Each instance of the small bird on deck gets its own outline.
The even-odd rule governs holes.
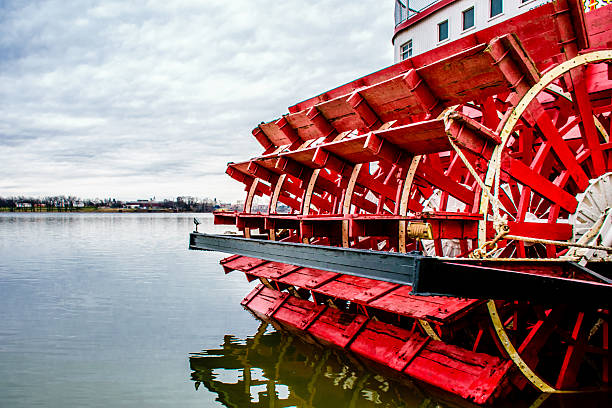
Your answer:
[[[202,224],[201,223],[201,221],[194,217],[193,220],[193,221],[195,225],[195,232],[198,232],[198,225]]]

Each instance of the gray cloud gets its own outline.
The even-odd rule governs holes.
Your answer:
[[[26,2],[5,0],[0,1],[0,158],[8,180],[0,181],[0,195],[27,194],[37,195],[56,194],[126,198],[141,196],[171,197],[180,194],[236,199],[243,197],[242,186],[223,175],[227,161],[241,161],[262,151],[250,132],[257,123],[277,118],[293,104],[392,63],[391,35],[393,26],[392,3],[373,0],[350,2],[337,0],[303,1],[148,0],[132,1],[43,0]]]

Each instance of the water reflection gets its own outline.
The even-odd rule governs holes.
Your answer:
[[[190,356],[191,375],[197,389],[204,387],[217,395],[217,400],[228,407],[384,407],[475,407],[468,403],[446,403],[427,395],[417,386],[407,381],[401,384],[382,375],[368,370],[357,361],[347,360],[347,356],[307,342],[303,339],[282,331],[277,331],[263,321],[256,334],[243,340],[227,335],[221,348],[205,350]]]
[[[208,389],[225,407],[267,407],[333,408],[348,407],[352,408],[369,407],[441,408],[474,408],[478,406],[459,398],[419,383],[415,383],[404,377],[382,375],[379,366],[372,371],[346,354],[308,342],[306,337],[298,337],[279,328],[262,321],[255,335],[242,339],[227,334],[220,348],[204,350],[190,355],[191,378],[197,390]],[[525,392],[512,394],[493,405],[502,408],[599,408],[610,407],[609,393],[575,394],[560,395]]]

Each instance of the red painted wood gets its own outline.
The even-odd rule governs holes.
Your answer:
[[[470,220],[434,220],[428,221],[432,227],[432,236],[438,243],[440,239],[459,239],[463,240],[468,239],[477,239],[477,230],[478,226],[477,222]]]
[[[262,284],[260,284],[241,302],[243,306],[248,306],[250,310],[258,313],[262,317],[266,317],[265,313],[281,294],[280,292],[272,290],[267,288]]]
[[[272,317],[270,311],[278,302],[280,305],[274,312],[273,318],[285,326],[293,328],[297,331],[305,317],[309,315],[315,308],[314,303],[304,300],[298,299],[292,296],[287,297],[281,292],[265,288],[257,297],[261,299],[260,303],[252,300],[248,307],[263,319]]]
[[[424,78],[422,78],[416,70],[412,69],[404,76],[404,80],[405,80],[414,94],[421,107],[428,115],[428,117],[436,117],[442,113],[444,107],[440,100],[434,94]]]
[[[576,209],[578,203],[574,196],[568,193],[525,165],[521,161],[514,159],[507,159],[502,165],[502,170],[514,179],[529,187],[550,201],[556,203],[572,214]]]
[[[235,225],[236,223],[236,212],[216,211],[214,212],[213,213],[214,221],[214,225]]]
[[[288,151],[280,154],[278,157],[288,158],[296,162],[311,168],[320,168],[313,162],[313,158],[316,150],[316,146],[312,148],[308,148],[292,151]]]
[[[319,137],[325,138],[329,138],[338,135],[338,133],[331,124],[328,123],[323,114],[319,111],[317,107],[313,107],[308,110],[306,114],[308,118],[311,122],[313,126],[321,136]]]
[[[454,54],[461,50],[484,43],[488,43],[492,38],[510,33],[517,33],[527,52],[541,69],[557,61],[555,57],[560,54],[559,49],[556,45],[559,40],[557,29],[552,18],[554,11],[551,4],[547,4],[491,27],[474,33],[423,54],[414,57],[355,81],[332,90],[294,106],[289,110],[299,110],[333,95],[340,96],[365,85],[370,85],[375,82],[387,79],[398,72],[406,71],[412,67],[417,67],[437,61],[442,57]],[[609,39],[607,31],[609,29],[610,13],[609,8],[604,7],[597,10],[587,13],[585,18],[589,31],[591,46],[598,47],[605,46]]]
[[[397,289],[369,303],[368,306],[410,317],[445,323],[450,322],[464,315],[470,310],[479,305],[482,301],[471,299],[463,299],[446,297],[432,296],[427,297],[411,295],[411,286],[402,286]]]
[[[280,282],[309,289],[314,289],[323,284],[339,276],[340,274],[332,272],[319,270],[310,268],[300,268],[294,272],[280,279]]]
[[[542,320],[538,321],[529,331],[529,333],[517,348],[517,350],[523,360],[532,367],[536,367],[540,357],[539,355],[542,348],[553,332],[556,328],[564,312],[563,307],[558,307],[553,309],[543,316]],[[518,321],[513,324],[520,324]],[[501,348],[502,353],[506,352]]]
[[[247,171],[253,176],[261,180],[271,184],[276,184],[279,178],[278,174],[272,171],[261,165],[257,162],[252,160],[248,163]]]
[[[315,139],[322,137],[326,137],[333,133],[336,133],[335,129],[326,121],[322,114],[313,107],[306,110],[290,114],[284,117],[289,124],[297,133],[300,139],[305,140]]]
[[[406,368],[426,345],[430,339],[429,337],[425,337],[416,332],[413,332],[396,354],[387,363],[390,367],[403,372]]]
[[[260,266],[247,257],[241,257],[229,266],[241,271],[240,264],[244,262],[244,271],[250,275],[278,281],[288,285],[309,289],[317,293],[339,299],[347,300],[374,308],[412,318],[429,320],[438,323],[449,323],[463,316],[470,310],[482,303],[478,300],[443,297],[429,297],[410,295],[411,287],[398,285],[366,278],[362,278],[309,268],[298,268],[288,273],[284,273],[293,267],[281,268],[283,276],[278,278],[265,267],[267,263]],[[240,258],[248,258],[247,262]]]
[[[484,354],[471,352],[454,346],[431,340],[422,351],[414,359],[404,371],[408,376],[424,381],[433,376],[439,378],[437,386],[450,392],[461,396],[466,399],[482,404],[488,401],[502,385],[504,377],[507,376],[510,367],[504,360]]]
[[[231,270],[239,270],[245,272],[247,272],[251,270],[268,262],[261,259],[243,256],[240,256],[225,262],[221,261],[224,268]]]
[[[264,217],[260,214],[242,213],[238,213],[236,219],[236,224],[239,230],[243,230],[244,228],[257,229],[264,229]]]
[[[271,153],[253,159],[250,161],[255,161],[258,165],[278,174],[282,174],[282,172],[277,166],[278,154]]]
[[[542,114],[537,117],[536,122],[540,130],[545,136],[557,154],[560,160],[565,166],[580,188],[584,190],[589,184],[588,177],[578,163],[575,156],[561,137],[553,122],[547,114]]]
[[[289,330],[298,332],[304,321],[312,320],[312,316],[317,316],[305,332],[323,344],[339,347],[348,346],[352,353],[405,373],[424,382],[482,404],[507,391],[509,386],[505,380],[510,366],[504,360],[484,354],[476,353],[440,342],[429,340],[418,334],[385,323],[368,320],[365,316],[351,314],[330,308],[322,309],[311,302],[289,296],[275,311],[274,320],[280,323]],[[247,306],[256,314],[263,318],[269,318],[268,312],[286,295],[263,287]]]
[[[260,129],[275,146],[279,146],[291,144],[297,141],[301,140],[293,128],[292,128],[284,117],[276,121],[267,123],[260,124],[258,128]]]
[[[358,303],[364,304],[368,304],[372,301],[398,288],[400,285],[388,282],[376,281],[376,284],[366,289],[362,292],[356,295],[351,301]]]
[[[425,114],[417,98],[411,91],[411,87],[405,80],[404,75],[400,75],[394,78],[390,78],[384,81],[366,88],[359,90],[360,94],[372,109],[383,122],[387,122],[393,120],[404,120],[414,115]]]
[[[419,178],[432,185],[446,192],[466,204],[471,205],[474,201],[474,193],[464,186],[450,179],[441,171],[429,162],[425,161],[422,166],[420,166],[416,173]]]
[[[509,234],[544,239],[558,240],[562,241],[571,240],[573,233],[572,225],[567,223],[553,223],[531,222],[513,222],[511,221],[507,223],[510,229]]]
[[[587,91],[591,98],[595,95],[597,99],[592,101],[593,105],[593,109],[596,114],[601,111],[610,111],[609,107],[610,97],[612,86],[612,69],[608,63],[600,63],[598,64],[591,64],[586,67],[586,71],[585,78]],[[607,101],[607,108],[600,106]]]
[[[324,115],[326,119],[334,128],[338,132],[351,131],[357,129],[366,129],[367,125],[363,122],[359,116],[348,102],[348,96],[344,95],[342,97],[327,101],[317,105],[317,109]]]
[[[369,173],[369,166],[362,166],[361,170],[358,175],[357,184],[366,187],[372,192],[387,198],[390,201],[395,201],[398,191],[399,183],[394,180],[382,180]],[[373,212],[377,215],[384,215],[380,210]],[[402,158],[398,158],[398,163],[402,162]]]
[[[258,127],[259,128],[255,128],[252,132],[253,135],[259,143],[263,146],[265,151],[267,152],[273,149],[274,149],[275,146],[272,142],[262,130]]]
[[[265,220],[264,224],[266,229],[299,229],[300,224],[299,217],[291,215],[275,214],[273,215],[264,216]]]
[[[449,118],[446,133],[453,138],[455,143],[464,148],[479,156],[489,160],[494,148],[501,142],[497,134],[492,131],[471,118],[456,113]]]
[[[600,47],[609,48],[610,46],[610,21],[612,21],[612,7],[601,7],[601,8],[585,13],[585,20],[589,37],[589,42],[591,47],[596,48]]]
[[[276,215],[242,213],[234,216],[243,220],[242,226],[260,227],[262,224],[264,229],[302,229],[303,236],[322,236],[322,234],[339,234],[341,221],[349,220],[349,237],[368,236],[395,236],[399,220],[426,222],[430,223],[434,238],[455,239],[476,237],[478,220],[482,218],[479,214],[439,212],[416,214],[412,216],[400,216],[371,214],[355,215],[314,214],[307,216],[274,214]],[[560,237],[567,236],[568,225],[553,225],[550,232]],[[393,190],[387,187],[373,183],[371,190],[381,194],[389,194]],[[521,231],[536,228],[542,225],[537,223],[524,223]],[[541,228],[537,233],[542,233]]]
[[[412,217],[408,220],[415,221],[424,221],[431,224],[433,239],[453,239],[476,238],[477,234],[478,221],[474,219],[450,219],[442,220]],[[398,231],[400,218],[391,218],[369,219],[359,217],[359,218],[349,218],[349,237],[379,236],[382,237],[396,237],[396,231]]]
[[[449,150],[450,146],[446,133],[443,120],[430,120],[392,128],[387,130],[375,131],[373,134],[392,143],[402,149],[413,154],[425,154]]]
[[[367,319],[365,316],[352,314],[340,311],[339,309],[328,308],[317,320],[310,325],[307,332],[327,344],[342,348],[350,342],[354,334],[353,332],[360,330]]]
[[[433,64],[417,69],[418,74],[426,81],[432,92],[437,98],[443,101],[445,106],[463,103],[474,100],[478,100],[507,90],[506,80],[496,66],[491,64],[490,54],[484,52],[486,45],[474,47],[446,57]],[[456,75],[459,71],[462,75]]]
[[[457,53],[468,48],[487,43],[493,38],[511,33],[516,33],[526,51],[534,61],[540,70],[559,61],[560,50],[558,46],[559,40],[558,30],[552,17],[555,11],[551,4],[545,4],[528,12],[462,38],[432,50],[373,73],[304,101],[289,108],[289,112],[297,112],[306,109],[319,103],[349,94],[360,88],[367,87],[390,79],[415,67],[419,67],[436,62],[443,58]],[[609,23],[612,19],[612,11],[610,7],[603,7],[585,14],[585,18],[591,47],[604,47],[609,46]]]
[[[290,296],[290,294],[286,292],[280,292],[280,293],[276,298],[274,302],[270,304],[265,314],[270,317],[274,317],[275,313],[289,300]]]
[[[584,345],[587,335],[587,329],[585,329],[583,323],[584,313],[579,313],[573,328],[571,335],[572,340],[576,341],[578,344],[569,344],[566,351],[556,384],[556,387],[560,389],[565,389],[572,386],[575,386],[579,368],[583,360],[585,353],[585,349]]]
[[[358,163],[362,160],[369,161],[367,160],[373,156],[367,154],[362,147],[363,139],[359,141],[355,141],[348,139],[343,146],[338,149],[338,144],[331,144],[331,146],[327,144],[317,146],[312,161],[317,168],[324,168],[327,170],[340,174],[350,174],[354,163]],[[346,156],[346,158],[340,157],[326,149],[329,147],[333,148],[335,147],[338,152]]]
[[[278,262],[268,262],[266,263],[249,270],[249,273],[264,278],[277,280],[301,268],[296,266]]]
[[[374,111],[373,112],[363,97],[360,96],[359,92],[355,92],[349,95],[345,95],[316,105],[317,109],[322,113],[330,124],[339,132],[351,131],[357,129],[367,131],[379,127],[382,123]]]
[[[233,163],[227,166],[226,172],[230,177],[237,181],[249,186],[252,182],[254,178],[248,173],[248,161],[243,168],[238,167],[241,163],[235,164]]]
[[[303,186],[304,190],[312,174],[312,169],[319,167],[312,161],[317,148],[312,148],[290,153],[285,153],[278,155],[277,168],[281,171],[291,175],[301,180],[305,183]],[[317,186],[321,189],[332,194],[337,195],[341,193],[341,189],[336,184],[336,179],[337,175],[324,172],[320,172],[317,182]]]
[[[369,297],[365,293],[380,284],[382,282],[371,279],[347,275],[340,275],[337,278],[317,287],[317,292],[320,293],[337,298],[354,301],[361,297]]]
[[[356,354],[365,356],[369,359],[383,365],[387,365],[395,370],[402,371],[406,366],[415,356],[426,342],[428,338],[424,337],[418,333],[412,333],[407,330],[384,323],[375,321],[370,321],[359,337],[350,345],[350,350]],[[412,350],[415,355],[410,355]]]
[[[386,160],[392,163],[398,162],[405,167],[409,165],[411,157],[401,157],[402,152],[392,146],[388,146],[374,145],[372,141],[372,134],[368,134],[356,137],[343,139],[339,141],[317,146],[313,161],[318,168],[324,168],[329,169],[341,174],[352,167],[353,164],[371,162],[379,160]]]
[[[336,242],[341,238],[341,220],[323,220],[323,222],[319,221],[316,218],[312,219],[306,218],[301,220],[300,229],[300,236],[303,238],[310,238],[317,237],[328,238],[334,241],[335,245],[340,243]]]
[[[599,133],[595,126],[593,112],[593,108],[587,91],[585,69],[581,67],[573,70],[570,73],[573,83],[573,91],[574,99],[578,107],[579,113],[582,120],[582,124],[579,128],[583,136],[590,151],[594,173],[598,175],[604,174],[606,168],[599,140]],[[569,169],[571,174],[572,169]]]
[[[340,340],[339,347],[345,348],[349,346],[355,339],[365,327],[369,321],[367,317],[363,315],[357,314],[351,322],[345,329]]]
[[[220,264],[223,265],[230,261],[234,260],[241,257],[241,255],[232,255],[230,256],[225,258],[220,261]]]
[[[243,306],[248,306],[251,301],[252,300],[257,297],[262,290],[266,287],[262,284],[258,284],[241,302],[242,307]]]
[[[301,330],[307,330],[320,316],[320,315],[326,311],[328,307],[326,305],[322,305],[318,304],[311,308],[307,315],[303,318],[298,327]]]
[[[349,97],[348,97],[347,101],[352,108],[368,130],[373,130],[378,128],[382,125],[382,121],[369,105],[359,92],[355,92]]]

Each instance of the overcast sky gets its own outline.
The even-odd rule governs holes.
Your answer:
[[[277,118],[292,104],[392,64],[393,0],[281,0],[99,0],[0,0],[0,196],[38,196],[62,194],[90,198],[174,198],[180,194],[234,201],[244,198],[243,186],[224,174],[227,162],[244,160],[262,152],[250,131],[259,123]]]

